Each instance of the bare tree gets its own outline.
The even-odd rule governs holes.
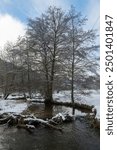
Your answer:
[[[33,61],[34,58],[31,51],[32,51],[31,47],[32,48],[27,37],[20,37],[14,47],[14,51],[16,51],[17,64],[17,68],[19,72],[19,73],[21,76],[21,83],[20,87],[22,88],[21,90],[24,94],[24,96],[27,91],[30,98],[32,97],[32,86],[33,84],[31,80],[32,80],[33,72],[33,67],[32,69]],[[34,83],[34,80],[33,81]]]
[[[84,24],[86,23],[87,19],[82,17],[81,14],[76,12],[74,7],[72,6],[71,5],[71,9],[69,12],[70,21],[69,22],[68,41],[67,40],[69,47],[69,51],[67,59],[68,59],[68,64],[65,64],[69,67],[67,68],[68,74],[68,78],[70,79],[71,85],[71,100],[73,104],[74,102],[74,94],[75,86],[77,86],[79,87],[78,91],[84,93],[83,88],[81,84],[87,77],[89,75],[95,72],[95,73],[97,72],[96,69],[98,65],[97,61],[94,56],[95,56],[94,52],[98,49],[98,46],[95,45],[95,41],[96,35],[95,31],[91,30],[86,31],[86,30],[83,29]],[[79,81],[78,83],[77,85],[77,81]]]
[[[50,103],[53,99],[52,95],[53,93],[53,89],[55,82],[56,75],[58,70],[57,71],[58,62],[60,62],[60,59],[63,53],[65,53],[65,45],[67,30],[68,29],[67,26],[69,19],[61,9],[54,7],[50,7],[47,12],[47,13],[42,15],[41,18],[37,18],[36,20],[30,20],[29,23],[29,27],[28,34],[35,44],[35,52],[36,52],[38,56],[37,60],[41,66],[39,67],[43,69],[39,71],[42,71],[45,77],[45,80],[46,90],[44,90],[44,92],[45,98],[47,103]]]
[[[1,73],[2,77],[3,77],[3,81],[1,86],[3,90],[3,94],[5,99],[7,98],[9,94],[13,91],[14,87],[14,82],[16,77],[15,68],[16,70],[14,63],[15,65],[15,59],[16,61],[15,55],[11,52],[13,47],[13,44],[11,43],[7,43],[5,47],[6,55],[2,55],[1,58],[1,62],[0,67],[1,65],[1,71],[0,69]]]
[[[93,78],[92,79],[93,82],[98,81],[96,78],[99,78],[98,71],[98,66],[96,50],[99,48],[95,43],[96,34],[94,30],[86,30],[84,26],[87,20],[87,19],[80,14],[81,13],[76,12],[74,7],[72,6],[69,12],[65,13],[62,9],[54,7],[49,7],[46,13],[37,18],[33,19],[29,19],[27,32],[25,37],[20,37],[14,45],[7,45],[7,60],[4,60],[8,66],[9,63],[10,67],[10,73],[6,67],[6,74],[4,70],[4,72],[0,78],[1,84],[4,84],[5,89],[6,93],[10,93],[7,91],[15,91],[19,90],[25,94],[27,91],[30,99],[33,91],[37,91],[39,90],[45,99],[46,103],[51,103],[53,100],[53,91],[56,89],[71,89],[71,101],[73,104],[75,100],[74,95],[74,91],[77,90],[81,94],[85,94],[89,86],[86,86],[85,83],[89,83],[89,79]],[[2,77],[5,73],[5,77],[2,81]]]

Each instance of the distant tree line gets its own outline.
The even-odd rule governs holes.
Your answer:
[[[85,25],[87,21],[86,17],[82,17],[81,13],[77,12],[73,6],[72,6],[70,10],[66,13],[60,8],[53,7],[49,7],[47,11],[39,17],[34,19],[29,19],[28,24],[27,30],[25,36],[18,38],[16,43],[12,44],[8,43],[5,48],[6,55],[1,56],[0,65],[0,88],[5,98],[12,92],[21,92],[25,94],[28,93],[31,99],[32,93],[39,92],[41,93],[47,103],[51,103],[53,100],[53,92],[56,90],[71,90],[71,100],[74,104],[74,92],[76,89],[79,94],[83,93],[86,94],[89,89],[95,89],[99,88],[99,56],[98,52],[99,50],[99,46],[95,44],[95,41],[97,36],[95,30],[86,30]]]

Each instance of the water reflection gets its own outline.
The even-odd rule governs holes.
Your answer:
[[[22,129],[19,130],[15,128],[11,128],[9,129],[3,130],[3,127],[0,128],[0,150],[56,150],[99,150],[100,144],[100,138],[98,134],[92,129],[90,129],[87,125],[85,121],[84,121],[77,120],[72,123],[70,123],[62,125],[63,131],[63,133],[50,129],[46,128],[40,128],[36,129],[34,133],[30,134],[26,131]],[[82,112],[77,110],[62,106],[53,106],[49,107],[42,104],[32,104],[34,105],[29,105],[28,111],[23,113],[33,113],[37,115],[38,117],[43,118],[48,117],[48,118],[60,112],[67,112],[80,115],[85,115]]]
[[[27,110],[22,113],[25,114],[29,114],[33,113],[36,117],[43,118],[50,118],[58,113],[63,112],[63,113],[66,112],[70,113],[70,114],[83,116],[88,112],[83,109],[82,111],[77,109],[63,106],[58,105],[54,106],[56,105],[50,105],[50,106],[42,104],[33,103],[30,105],[29,106]]]
[[[53,116],[53,105],[45,105],[43,113],[45,114],[45,117],[50,118]]]
[[[75,115],[75,108],[73,106],[72,111],[72,115]]]

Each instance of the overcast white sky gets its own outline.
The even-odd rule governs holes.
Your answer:
[[[88,29],[94,28],[99,30],[99,23],[100,7],[99,0],[0,0],[0,49],[3,49],[4,45],[7,41],[11,41],[12,42],[16,41],[17,37],[20,35],[24,35],[26,27],[27,22],[27,18],[31,17],[32,18],[38,16],[47,9],[50,5],[55,6],[61,7],[66,10],[68,10],[72,4],[73,5],[74,5],[79,12],[80,10],[83,16],[87,16],[88,19],[87,26]]]

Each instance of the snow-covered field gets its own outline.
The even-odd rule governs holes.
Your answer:
[[[0,99],[0,113],[8,112],[19,113],[23,112],[28,106],[27,106],[28,104],[26,102],[18,100],[13,100],[12,101],[12,97],[14,99],[15,97],[17,98],[19,97],[17,96],[22,97],[22,95],[17,95],[15,96],[11,96],[7,97],[10,99],[6,100]],[[97,110],[97,114],[96,117],[99,118],[100,118],[100,91],[92,91],[92,93],[91,94],[87,96],[83,96],[79,98],[76,92],[75,95],[76,102],[90,105],[94,105]],[[58,101],[69,102],[70,102],[70,91],[60,91],[59,93],[55,92],[53,95],[54,100]],[[36,99],[32,99],[32,100],[36,100],[38,101],[37,97]],[[39,100],[41,100],[40,98]],[[43,102],[43,99],[42,100]]]
[[[6,100],[0,99],[0,114],[7,112],[8,113],[17,113],[18,114],[24,111],[27,107],[27,103],[25,102],[20,101],[18,102],[15,100]]]

